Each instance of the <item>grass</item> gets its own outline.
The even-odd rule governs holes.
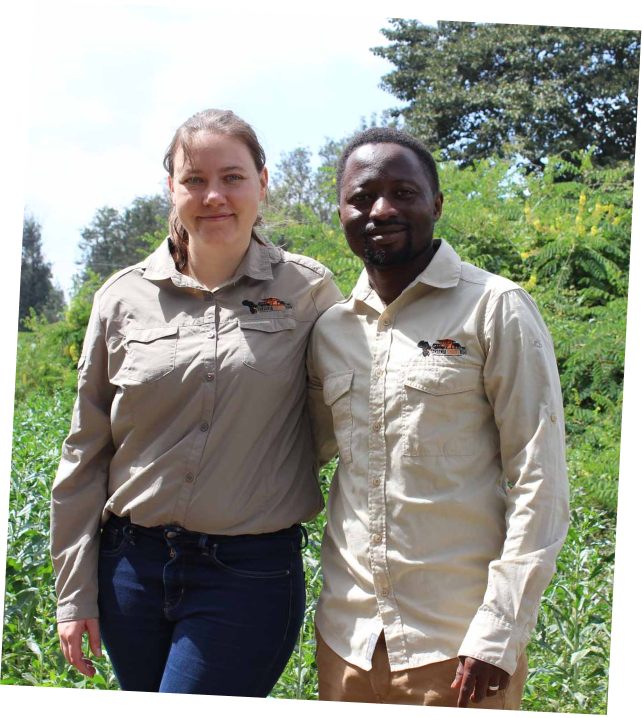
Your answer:
[[[49,493],[58,462],[61,443],[66,435],[74,395],[72,390],[60,390],[54,397],[44,391],[32,393],[18,403],[15,411],[6,577],[6,588],[1,683],[42,686],[118,690],[107,656],[95,661],[97,676],[89,681],[67,666],[59,650],[55,624],[55,600],[52,571],[48,555]],[[610,636],[615,524],[614,515],[586,505],[584,494],[577,485],[572,494],[572,522],[569,536],[558,561],[558,571],[544,596],[538,622],[528,649],[530,671],[522,706],[523,710],[578,713],[606,713]],[[308,524],[309,544],[304,554],[308,596],[305,618],[296,650],[271,695],[276,698],[314,700],[318,697],[313,613],[322,581],[319,554],[325,514]],[[581,459],[575,451],[570,475],[576,483]],[[323,485],[326,490],[334,467],[334,463],[324,470]]]

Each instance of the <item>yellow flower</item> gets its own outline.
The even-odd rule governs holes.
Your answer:
[[[591,230],[590,234],[594,236],[597,235],[598,231],[597,229],[597,225],[593,225],[591,228]]]

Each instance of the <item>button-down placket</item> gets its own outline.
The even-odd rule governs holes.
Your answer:
[[[382,307],[379,301],[366,301],[377,296],[372,294],[364,300],[371,310],[377,312],[376,332],[372,346],[372,357],[369,398],[368,477],[368,501],[371,569],[378,608],[384,629],[388,651],[398,656],[397,660],[405,660],[406,655],[401,617],[395,598],[387,562],[386,468],[388,461],[388,453],[386,443],[386,422],[385,409],[386,369],[390,355],[396,309],[392,307]]]

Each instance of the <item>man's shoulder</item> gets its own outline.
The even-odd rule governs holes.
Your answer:
[[[468,286],[472,288],[476,288],[479,293],[483,295],[494,295],[498,296],[508,291],[515,290],[523,290],[518,284],[511,280],[483,269],[467,262],[462,262],[460,279]]]

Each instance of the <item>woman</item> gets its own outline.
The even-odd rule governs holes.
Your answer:
[[[312,260],[282,251],[256,234],[259,205],[268,191],[265,155],[252,128],[231,112],[207,110],[189,119],[177,131],[164,159],[173,203],[169,237],[148,259],[111,277],[96,295],[80,361],[78,398],[52,493],[52,558],[57,578],[59,637],[65,659],[88,677],[96,671],[81,649],[82,634],[88,631],[91,650],[99,657],[101,635],[123,690],[255,696],[267,696],[288,662],[303,618],[305,592],[300,550],[306,534],[299,523],[313,518],[322,508],[304,406],[306,381],[304,358],[309,333],[318,316],[341,297],[327,269]]]

